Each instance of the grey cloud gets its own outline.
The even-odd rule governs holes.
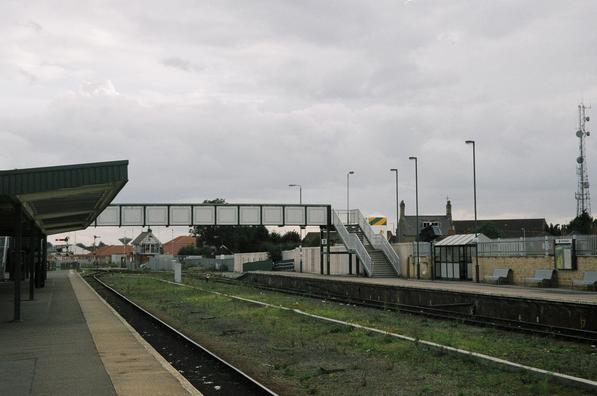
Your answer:
[[[196,71],[200,71],[204,68],[192,63],[188,60],[178,57],[169,57],[162,59],[161,63],[166,66],[182,70],[187,72]]]
[[[597,31],[588,28],[597,6],[589,1],[571,5],[556,1],[504,2],[355,1],[329,2],[318,1],[241,3],[230,1],[211,3],[176,1],[163,13],[163,3],[149,0],[84,7],[75,2],[64,2],[62,8],[37,3],[26,10],[15,3],[0,5],[0,71],[5,77],[0,104],[0,137],[3,149],[0,168],[8,168],[130,158],[130,182],[117,199],[124,201],[191,201],[222,196],[231,201],[294,201],[297,195],[286,187],[290,183],[303,183],[305,200],[345,207],[345,174],[350,168],[356,172],[351,182],[351,201],[366,213],[394,215],[393,178],[389,168],[399,168],[401,198],[406,200],[408,212],[414,208],[414,169],[408,155],[419,155],[421,212],[442,212],[448,194],[461,216],[472,216],[472,184],[471,151],[463,140],[476,139],[478,151],[479,216],[496,217],[512,215],[543,216],[554,222],[574,216],[576,102],[597,102]],[[588,139],[588,165],[597,164],[597,144]],[[14,21],[33,20],[44,29],[20,25]],[[597,174],[589,168],[591,182]]]

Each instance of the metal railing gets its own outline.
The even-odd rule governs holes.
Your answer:
[[[384,236],[376,234],[367,220],[358,209],[352,210],[355,214],[356,219],[360,228],[372,245],[377,250],[381,250],[384,254],[396,272],[399,277],[400,273],[400,260],[398,255]]]
[[[354,225],[358,225],[374,249],[382,251],[398,275],[400,275],[400,260],[398,255],[387,240],[386,238],[381,235],[376,234],[369,224],[367,220],[358,209],[348,210],[340,210],[334,211],[337,217],[343,224]]]
[[[339,215],[336,211],[332,211],[332,223],[345,246],[349,252],[356,253],[364,268],[368,275],[368,276],[372,276],[373,272],[373,262],[369,254],[360,240],[356,235],[349,233]]]
[[[597,255],[597,235],[575,235],[571,236],[556,236],[534,237],[515,239],[503,239],[493,240],[489,242],[480,242],[478,245],[479,256],[546,256],[554,254],[554,241],[557,239],[576,239],[576,254],[580,256],[593,256]]]

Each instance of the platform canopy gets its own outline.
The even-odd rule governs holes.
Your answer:
[[[111,202],[128,181],[128,160],[92,163],[0,171],[0,235],[13,236],[16,220],[16,208],[20,205],[29,221],[23,223],[23,233],[26,235],[36,228],[45,235],[50,235],[87,228]]]
[[[459,246],[472,245],[478,242],[489,242],[490,240],[488,237],[481,233],[476,234],[462,234],[452,235],[447,237],[436,243],[434,246]]]

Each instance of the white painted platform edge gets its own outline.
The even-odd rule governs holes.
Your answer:
[[[135,338],[168,372],[176,378],[181,385],[190,395],[197,396],[202,396],[202,393],[197,390],[194,386],[171,365],[146,341],[138,333],[133,327],[128,324],[125,319],[106,302],[86,281],[78,272],[76,274],[84,283],[98,298],[123,324]],[[69,276],[75,272],[71,270]]]

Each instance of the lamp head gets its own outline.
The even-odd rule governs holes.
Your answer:
[[[411,156],[410,155],[409,160],[417,160],[417,157],[413,156]]]
[[[395,172],[399,171],[395,168],[391,168],[393,169],[390,169],[390,171]]]
[[[468,144],[474,144],[475,143],[474,140],[466,140],[465,143]]]
[[[353,174],[356,172],[353,171],[349,171],[348,174]]]
[[[298,185],[296,184],[290,184],[287,186],[292,187],[294,187]]]

